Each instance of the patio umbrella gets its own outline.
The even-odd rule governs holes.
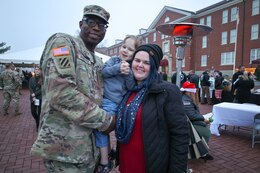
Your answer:
[[[254,60],[253,59],[252,64],[260,64],[260,57],[259,59]]]

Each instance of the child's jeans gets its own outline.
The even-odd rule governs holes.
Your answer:
[[[109,136],[98,131],[99,130],[94,130],[95,139],[96,143],[96,146],[101,148],[104,147],[108,146],[109,144]],[[115,115],[115,114],[117,110],[118,104],[115,103],[108,99],[104,98],[103,97],[102,106],[103,110],[104,110],[110,114],[111,115]]]

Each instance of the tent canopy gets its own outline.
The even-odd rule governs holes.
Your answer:
[[[7,63],[22,64],[26,65],[27,64],[39,64],[40,59],[44,48],[44,46],[39,46],[41,47],[38,47],[21,51],[13,52],[0,55],[0,63],[4,64]],[[103,62],[107,61],[110,57],[106,55],[96,52],[95,53],[96,55],[102,58]]]

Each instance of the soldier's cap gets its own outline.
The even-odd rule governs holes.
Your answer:
[[[109,11],[108,13],[104,8],[103,8],[97,5],[87,5],[89,6],[85,6],[83,12],[83,17],[87,15],[92,15],[97,16],[101,18],[102,18],[107,24],[110,17]]]

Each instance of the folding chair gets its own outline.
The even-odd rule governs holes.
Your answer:
[[[257,140],[258,138],[260,139],[260,134],[257,132],[260,131],[260,113],[259,113],[255,115],[254,118],[254,123],[252,131],[252,148],[254,148],[255,143],[260,143],[260,140]]]

